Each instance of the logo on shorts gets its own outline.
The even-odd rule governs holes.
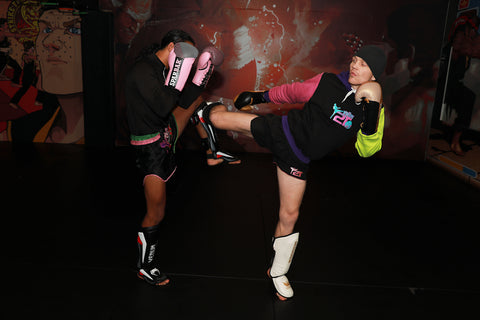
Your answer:
[[[173,132],[170,126],[169,125],[167,129],[166,127],[163,133],[163,139],[160,143],[161,148],[166,148],[170,149],[172,145],[171,144],[171,137],[173,136]]]
[[[294,176],[295,177],[301,178],[303,176],[303,172],[295,168],[291,167],[290,170],[290,175]]]
[[[341,108],[337,106],[336,102],[333,107],[334,112],[332,114],[330,118],[331,119],[335,122],[341,125],[346,129],[350,129],[352,125],[352,121],[354,117],[354,115],[350,112],[341,110]]]

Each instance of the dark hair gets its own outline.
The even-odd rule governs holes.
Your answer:
[[[160,44],[158,43],[153,43],[146,47],[142,49],[137,59],[137,60],[141,58],[156,52],[166,47],[169,43],[174,42],[172,43],[184,42],[188,41],[195,44],[195,42],[191,36],[186,32],[182,30],[178,29],[175,29],[168,31],[162,39]]]
[[[191,36],[186,32],[182,30],[176,29],[172,30],[171,30],[162,38],[160,46],[161,45],[160,49],[162,49],[166,47],[169,43],[174,42],[172,43],[184,42],[188,41],[194,44],[195,46],[195,42]]]
[[[7,19],[3,18],[0,18],[0,25],[2,25],[6,23],[7,23]]]

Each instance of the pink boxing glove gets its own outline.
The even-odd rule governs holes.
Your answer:
[[[185,42],[179,42],[174,45],[174,49],[170,53],[168,59],[169,71],[165,80],[165,85],[169,87],[173,88],[179,91],[182,91],[189,76],[192,67],[195,60],[198,55],[198,49],[191,45]]]
[[[205,87],[213,71],[214,66],[218,66],[222,64],[224,59],[223,53],[218,49],[212,46],[209,46],[203,50],[199,57],[197,61],[197,65],[196,72],[192,80],[192,83],[200,87]]]

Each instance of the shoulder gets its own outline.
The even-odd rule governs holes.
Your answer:
[[[341,81],[336,74],[328,72],[324,72],[321,78],[321,82],[326,83],[333,83],[337,84],[338,83],[342,83]]]
[[[320,81],[320,86],[325,86],[331,88],[335,88],[341,90],[342,92],[346,90],[347,90],[345,83],[340,79],[338,75],[333,73],[325,72],[322,77]]]
[[[158,61],[153,60],[156,59],[149,56],[141,58],[134,63],[131,67],[128,72],[128,77],[133,78],[138,78],[138,77],[142,78],[151,76],[155,76],[157,73],[161,74],[165,68],[163,64],[157,59]]]

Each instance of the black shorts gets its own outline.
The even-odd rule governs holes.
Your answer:
[[[177,129],[175,121],[173,119],[168,127],[164,128],[162,131],[152,135],[149,135],[147,139],[141,140],[142,137],[134,137],[138,139],[130,141],[134,146],[136,154],[136,164],[144,177],[151,176],[156,176],[166,182],[172,177],[177,167],[175,156],[175,145],[177,138]]]
[[[273,160],[280,169],[289,175],[302,180],[306,180],[306,174],[309,167],[308,163],[302,162],[295,154],[289,144],[282,125],[282,116],[270,114],[254,118],[251,123],[251,132],[256,142],[261,146],[270,150],[273,155]]]

